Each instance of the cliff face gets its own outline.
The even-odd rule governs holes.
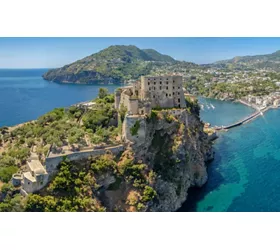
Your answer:
[[[202,186],[208,179],[205,163],[213,158],[213,153],[211,143],[207,136],[203,131],[203,125],[198,116],[185,110],[169,110],[167,111],[153,111],[151,118],[138,118],[140,126],[137,135],[129,136],[129,132],[134,124],[130,121],[125,121],[124,125],[127,129],[123,132],[126,133],[126,139],[132,141],[131,149],[135,155],[135,160],[144,162],[155,173],[155,177],[153,187],[157,193],[156,198],[150,202],[147,208],[148,211],[176,211],[187,198],[188,189],[192,186]]]
[[[91,152],[77,156],[69,157],[60,163],[48,186],[41,190],[36,194],[28,195],[25,211],[176,211],[187,198],[188,190],[191,186],[202,186],[208,180],[207,171],[205,163],[213,158],[212,145],[209,138],[203,131],[203,125],[199,118],[198,111],[195,104],[184,109],[153,110],[150,116],[125,116],[123,124],[122,134],[124,143],[120,150],[113,151],[106,150],[100,155],[95,155]]]

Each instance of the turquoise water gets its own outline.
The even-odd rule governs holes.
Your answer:
[[[0,69],[0,127],[5,125],[8,126],[13,125],[35,119],[39,116],[57,107],[64,107],[76,103],[90,100],[96,97],[98,93],[98,90],[101,85],[88,85],[66,84],[59,84],[46,81],[40,76],[48,70],[46,69],[39,69],[9,70]],[[117,86],[115,85],[106,86],[111,93]]]
[[[231,102],[227,101],[221,101],[213,99],[200,97],[198,98],[199,102],[204,106],[201,109],[200,116],[201,114],[201,119],[207,122],[209,122],[214,126],[229,125],[236,122],[249,115],[255,112],[254,109],[251,108],[240,103]]]
[[[208,167],[209,180],[205,186],[201,188],[196,188],[191,190],[187,201],[179,211],[280,211],[280,113],[280,109],[276,110],[270,110],[250,123],[232,129],[227,132],[221,133],[219,138],[215,143],[214,148],[216,153],[214,161]],[[208,115],[202,112],[203,120]]]

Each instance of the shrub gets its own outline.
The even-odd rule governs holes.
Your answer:
[[[108,89],[104,88],[99,88],[98,98],[102,99],[105,98],[108,94]]]
[[[56,211],[56,201],[54,197],[52,196],[42,196],[34,194],[30,194],[28,197],[25,210],[27,211],[34,212],[49,212]]]
[[[141,121],[137,120],[134,125],[130,128],[131,135],[134,136],[138,134],[138,131],[140,127],[140,122]]]
[[[169,114],[166,114],[165,116],[165,120],[169,123],[170,123],[175,119],[173,115]]]
[[[123,102],[120,106],[119,112],[121,119],[122,123],[123,121],[127,111],[127,109],[123,104]]]
[[[151,200],[155,198],[157,194],[155,190],[151,187],[149,186],[145,186],[145,188],[143,192],[142,201],[145,202],[151,201]]]
[[[94,161],[91,165],[91,167],[93,171],[98,173],[103,172],[109,170],[113,170],[115,169],[117,165],[115,161],[113,159],[112,155],[106,154],[94,159]]]
[[[7,183],[8,182],[9,182],[12,177],[12,175],[18,171],[18,168],[14,166],[10,166],[8,167],[4,167],[0,168],[0,180]]]
[[[13,192],[15,188],[14,187],[11,183],[6,183],[2,185],[1,189],[1,193],[6,194],[9,192]]]
[[[137,209],[137,211],[142,211],[145,207],[145,205],[143,203],[139,202],[136,207]]]

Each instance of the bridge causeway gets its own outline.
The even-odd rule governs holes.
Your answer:
[[[214,129],[217,130],[224,130],[233,128],[241,125],[247,122],[248,122],[262,114],[262,112],[260,111],[258,111],[254,113],[235,123],[225,126],[215,126]]]

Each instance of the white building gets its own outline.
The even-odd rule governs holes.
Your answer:
[[[32,159],[27,161],[28,168],[28,172],[23,173],[22,188],[26,193],[32,193],[37,191],[41,189],[47,184],[48,180],[48,174],[46,170],[39,160],[35,159]]]

